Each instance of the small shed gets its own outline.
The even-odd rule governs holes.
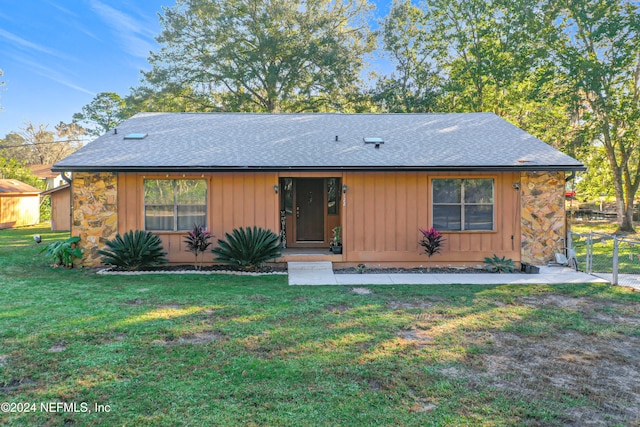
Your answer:
[[[13,179],[0,179],[0,229],[38,224],[40,220],[40,196],[41,190],[17,180]]]
[[[41,193],[44,196],[51,196],[51,227],[52,231],[70,231],[71,227],[70,192],[70,184],[66,184]]]

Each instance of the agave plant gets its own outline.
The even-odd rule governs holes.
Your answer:
[[[183,242],[187,245],[187,251],[194,254],[196,263],[195,262],[196,269],[200,269],[201,266],[198,262],[198,256],[206,251],[211,244],[210,240],[212,235],[204,225],[198,225],[194,224],[193,230],[189,231]]]
[[[281,247],[279,237],[272,231],[254,226],[252,229],[250,227],[234,229],[231,234],[225,233],[226,240],[218,239],[218,246],[211,251],[216,255],[215,261],[233,264],[241,268],[248,269],[255,268],[260,266],[270,259],[276,258],[281,255]]]
[[[107,250],[99,250],[99,254],[103,255],[102,260],[104,264],[116,266],[128,270],[139,270],[145,267],[149,267],[168,262],[165,257],[167,253],[163,251],[162,243],[159,237],[150,232],[138,230],[135,231],[131,230],[123,235],[117,234],[114,239],[106,242]]]
[[[485,257],[485,267],[488,271],[500,273],[509,273],[513,272],[515,268],[515,262],[511,259],[506,259],[506,256],[500,257],[494,254],[493,258]]]

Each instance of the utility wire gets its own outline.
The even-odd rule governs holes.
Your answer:
[[[27,148],[31,146],[40,145],[46,145],[59,143],[72,142],[81,142],[84,140],[80,139],[71,139],[69,140],[62,140],[46,142],[26,143],[28,144],[14,145],[10,146],[0,145],[0,149],[22,148]]]

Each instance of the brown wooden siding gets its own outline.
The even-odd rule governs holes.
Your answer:
[[[203,179],[207,180],[208,226],[214,236],[214,241],[224,237],[225,232],[230,232],[235,228],[256,225],[279,233],[278,210],[278,197],[275,193],[273,187],[277,182],[277,173],[246,172],[245,173],[195,174],[165,174],[157,175],[138,173],[118,173],[118,203],[119,217],[118,232],[122,234],[129,230],[144,229],[144,179]],[[191,263],[194,259],[192,254],[186,251],[183,240],[186,232],[154,232],[162,238],[164,249],[168,252],[170,261],[174,263]],[[213,259],[213,255],[206,255],[208,262]]]
[[[50,194],[52,211],[51,216],[51,229],[54,231],[69,231],[71,227],[70,196],[71,192],[70,187]]]
[[[445,242],[442,254],[433,256],[432,264],[481,264],[486,256],[503,255],[516,261],[520,259],[520,228],[518,192],[513,188],[513,183],[518,182],[519,175],[511,173],[495,174],[471,174],[408,172],[350,172],[344,174],[344,182],[348,186],[347,203],[344,227],[345,261],[349,263],[386,263],[426,263],[427,259],[418,243],[421,236],[418,229],[432,227],[430,181],[434,178],[454,177],[459,178],[491,178],[495,179],[494,210],[494,231],[484,232],[445,232]]]
[[[0,229],[23,226],[33,225],[39,223],[39,197],[37,193],[32,195],[0,195]]]
[[[206,179],[208,186],[208,226],[217,239],[234,228],[255,225],[279,232],[279,200],[281,193],[276,195],[273,186],[279,183],[279,177],[338,177],[347,186],[346,205],[340,200],[340,215],[333,216],[327,224],[327,234],[341,220],[344,249],[342,261],[350,264],[427,265],[427,256],[421,254],[419,227],[426,228],[431,227],[431,198],[430,181],[434,178],[452,177],[461,178],[483,177],[495,179],[494,216],[495,231],[485,232],[446,232],[443,253],[432,258],[432,265],[472,265],[481,264],[486,256],[498,255],[520,261],[520,218],[518,193],[512,185],[519,180],[519,173],[476,173],[470,174],[411,172],[322,172],[314,173],[292,172],[234,172],[224,173],[151,175],[140,173],[119,173],[118,178],[118,232],[123,233],[131,229],[144,229],[144,216],[143,183],[145,178],[152,179]],[[186,252],[182,241],[186,232],[159,232],[172,262],[189,263],[193,261],[193,255]]]

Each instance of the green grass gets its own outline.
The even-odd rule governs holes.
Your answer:
[[[586,235],[593,232],[593,264],[592,271],[597,272],[611,272],[613,263],[613,239],[606,236],[613,236],[616,232],[617,225],[613,222],[607,221],[591,221],[589,222],[576,222],[572,223],[571,228],[572,232],[582,235],[573,239],[572,246],[576,253],[581,268],[585,267],[587,248],[587,240]],[[619,247],[619,273],[636,274],[640,274],[640,235],[637,233],[628,233],[620,237],[622,238]]]
[[[0,425],[94,425],[159,426],[196,425],[317,426],[370,426],[563,425],[575,418],[575,408],[587,408],[600,416],[624,421],[627,413],[611,413],[596,393],[548,385],[541,374],[497,369],[491,362],[508,356],[515,363],[525,363],[509,340],[519,343],[522,352],[536,352],[539,346],[580,335],[598,343],[638,338],[636,308],[640,298],[629,290],[599,285],[543,286],[370,286],[371,294],[355,294],[350,287],[289,287],[285,276],[246,277],[223,275],[97,276],[93,271],[51,269],[31,236],[40,233],[45,243],[68,236],[39,227],[0,231],[0,402],[38,404],[35,413],[0,413]],[[48,413],[40,410],[40,402],[87,403],[91,413]],[[556,306],[548,301],[586,301],[585,306]],[[95,404],[108,405],[109,413],[93,411]]]

